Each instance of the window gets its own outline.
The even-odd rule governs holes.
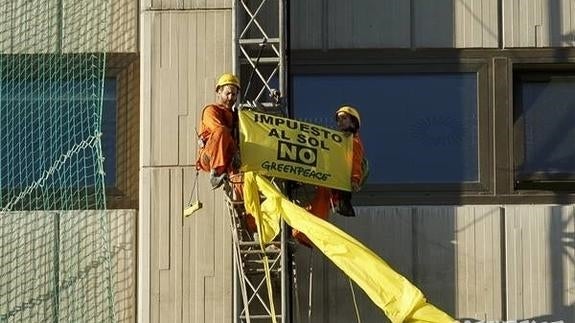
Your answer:
[[[515,181],[517,189],[559,189],[567,187],[566,183],[575,181],[575,72],[567,72],[517,71],[515,79],[514,100],[514,151]]]
[[[0,172],[0,201],[5,202],[22,193],[22,189],[34,186],[43,194],[28,194],[32,200],[15,205],[14,209],[30,207],[32,201],[40,208],[46,207],[38,197],[55,192],[64,198],[81,191],[92,192],[97,181],[96,150],[85,146],[94,144],[95,122],[101,122],[101,141],[104,164],[107,208],[137,208],[139,164],[139,58],[135,53],[115,54],[106,56],[106,74],[103,85],[99,82],[95,85],[80,73],[60,78],[46,64],[46,56],[41,55],[5,57],[0,85]],[[67,66],[68,71],[86,71],[83,66]],[[102,104],[102,115],[95,114],[95,104]],[[72,193],[59,194],[65,190]],[[70,62],[75,62],[70,55]]]
[[[435,50],[371,49],[295,50],[290,53],[290,111],[295,118],[334,127],[334,112],[342,104],[356,105],[362,115],[361,134],[370,163],[370,176],[366,185],[354,198],[359,205],[567,203],[573,203],[575,188],[575,68],[572,62],[575,56],[575,49],[529,49]]]
[[[0,130],[3,140],[0,151],[3,165],[2,189],[19,189],[31,185],[44,175],[57,160],[66,161],[63,157],[71,150],[83,150],[77,147],[78,143],[93,135],[91,125],[94,121],[92,98],[74,94],[88,92],[79,89],[92,85],[88,82],[67,80],[58,84],[51,80],[13,80],[2,83],[0,103],[2,107]],[[116,78],[106,78],[104,82],[104,95],[102,115],[102,145],[104,157],[105,182],[107,186],[115,186],[116,179]],[[93,186],[96,178],[78,175],[66,176],[66,180],[59,178],[57,173],[52,184],[55,188]],[[79,159],[85,159],[88,166],[94,159],[89,149],[79,153]],[[81,162],[76,162],[66,171],[82,175]],[[95,170],[88,170],[87,174],[92,174]]]
[[[333,113],[342,103],[356,106],[360,112],[362,120],[360,132],[370,164],[370,176],[367,183],[373,186],[425,184],[444,184],[455,184],[449,189],[454,190],[465,184],[477,184],[481,182],[478,94],[479,77],[476,71],[450,72],[421,72],[369,74],[350,73],[342,74],[295,74],[292,79],[292,105],[295,117],[334,128]]]

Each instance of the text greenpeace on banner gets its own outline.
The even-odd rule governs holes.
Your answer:
[[[350,183],[352,154],[352,138],[339,131],[312,124],[291,119],[242,109],[239,113],[240,127],[240,147],[242,166],[241,171],[254,171],[262,174],[306,183],[349,191],[351,187]]]

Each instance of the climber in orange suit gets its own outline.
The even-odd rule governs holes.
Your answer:
[[[364,147],[359,135],[359,130],[361,122],[359,112],[353,106],[342,106],[336,111],[335,116],[338,129],[348,135],[352,136],[353,141],[351,179],[351,183],[352,191],[356,192],[359,191],[366,177],[366,167],[364,163]],[[319,186],[316,189],[315,194],[307,209],[316,216],[325,220],[328,218],[330,209],[333,203],[335,212],[345,216],[355,216],[355,212],[351,203],[352,192],[337,190]],[[291,233],[298,241],[307,246],[311,247],[311,243],[307,237],[301,232],[295,230]]]
[[[239,152],[237,143],[235,137],[235,133],[238,125],[237,118],[237,114],[231,109],[236,102],[240,86],[238,78],[232,74],[223,74],[219,79],[216,86],[216,103],[205,106],[202,112],[201,122],[199,135],[199,146],[198,159],[196,163],[196,168],[210,173],[210,183],[213,189],[220,187],[228,178],[230,174],[237,172],[239,161]]]

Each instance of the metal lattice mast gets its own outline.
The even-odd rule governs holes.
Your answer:
[[[235,45],[236,71],[240,76],[243,88],[240,107],[257,107],[271,113],[276,113],[287,115],[287,62],[286,58],[287,38],[287,0],[235,0],[234,12],[235,24]]]
[[[239,108],[252,108],[265,112],[284,116],[288,116],[287,101],[287,59],[288,7],[287,0],[234,0],[233,9],[233,25],[235,72],[240,78],[242,86]],[[289,322],[289,305],[290,285],[288,276],[288,249],[285,223],[282,223],[281,239],[273,245],[279,245],[279,250],[260,252],[256,245],[245,240],[245,229],[237,222],[237,204],[234,209],[229,205],[231,211],[234,241],[234,322],[274,322],[272,313],[275,313],[275,322]],[[260,259],[267,255],[270,259],[270,273],[274,301],[270,302]]]

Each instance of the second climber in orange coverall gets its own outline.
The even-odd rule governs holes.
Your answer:
[[[363,163],[364,163],[364,147],[359,135],[359,131],[361,120],[359,113],[356,108],[348,105],[344,105],[337,110],[335,114],[338,129],[348,135],[352,136],[353,142],[353,147],[351,177],[351,183],[352,191],[357,192],[361,187],[365,178]],[[311,213],[323,219],[328,219],[331,204],[333,203],[336,212],[344,216],[355,216],[355,212],[351,203],[352,192],[342,191],[320,186],[316,188],[316,192],[308,208]],[[291,233],[296,239],[305,245],[311,246],[309,239],[301,232],[295,230]]]
[[[240,88],[240,84],[238,78],[232,74],[223,74],[219,79],[216,86],[216,102],[203,108],[199,135],[199,146],[198,159],[196,163],[196,168],[206,171],[210,173],[210,183],[213,189],[220,187],[228,177],[230,173],[237,172],[239,161],[239,155],[237,143],[234,135],[237,128],[237,116],[232,109],[237,99]]]

